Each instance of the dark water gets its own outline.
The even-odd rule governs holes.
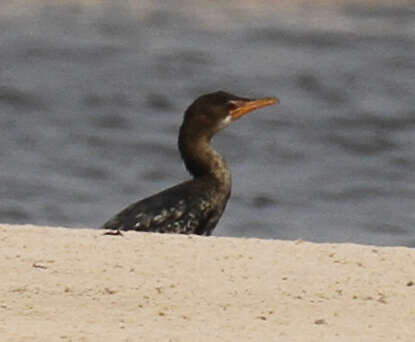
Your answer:
[[[415,246],[415,5],[370,6],[360,5],[316,6],[298,5],[283,6],[276,2],[232,2],[228,5],[207,1],[175,1],[80,3],[72,2],[34,1],[29,4],[1,2],[0,10],[0,222],[97,227],[125,205],[187,178],[176,149],[176,136],[183,110],[200,94],[221,89],[245,96],[279,96],[281,105],[247,116],[215,138],[215,145],[227,158],[233,173],[233,195],[223,218],[215,231],[216,235],[357,242],[370,244]]]

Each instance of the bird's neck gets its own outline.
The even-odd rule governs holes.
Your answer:
[[[222,155],[213,148],[210,143],[210,137],[206,136],[197,136],[190,134],[186,134],[186,131],[181,130],[178,144],[181,155],[187,169],[195,178],[205,177],[209,177],[216,181],[220,186],[230,190],[231,184],[231,174],[226,162]]]

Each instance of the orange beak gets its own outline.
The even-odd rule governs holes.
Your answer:
[[[251,100],[236,100],[232,101],[236,106],[236,108],[230,111],[231,116],[232,120],[236,120],[245,115],[248,113],[263,107],[275,104],[277,104],[280,102],[278,98],[274,97],[266,97],[266,98]]]

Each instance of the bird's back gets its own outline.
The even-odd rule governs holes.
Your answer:
[[[216,225],[222,214],[226,204],[229,194],[224,198],[218,198],[215,187],[211,183],[201,179],[194,179],[175,186],[132,204],[113,217],[101,227],[105,229],[120,230],[131,230],[151,232],[209,235]]]

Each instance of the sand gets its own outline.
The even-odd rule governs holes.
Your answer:
[[[400,247],[379,247],[348,244],[319,244],[306,242],[170,235],[130,232],[120,236],[104,236],[100,230],[4,225],[0,226],[1,259],[0,298],[0,341],[297,341],[415,341],[415,249]]]

